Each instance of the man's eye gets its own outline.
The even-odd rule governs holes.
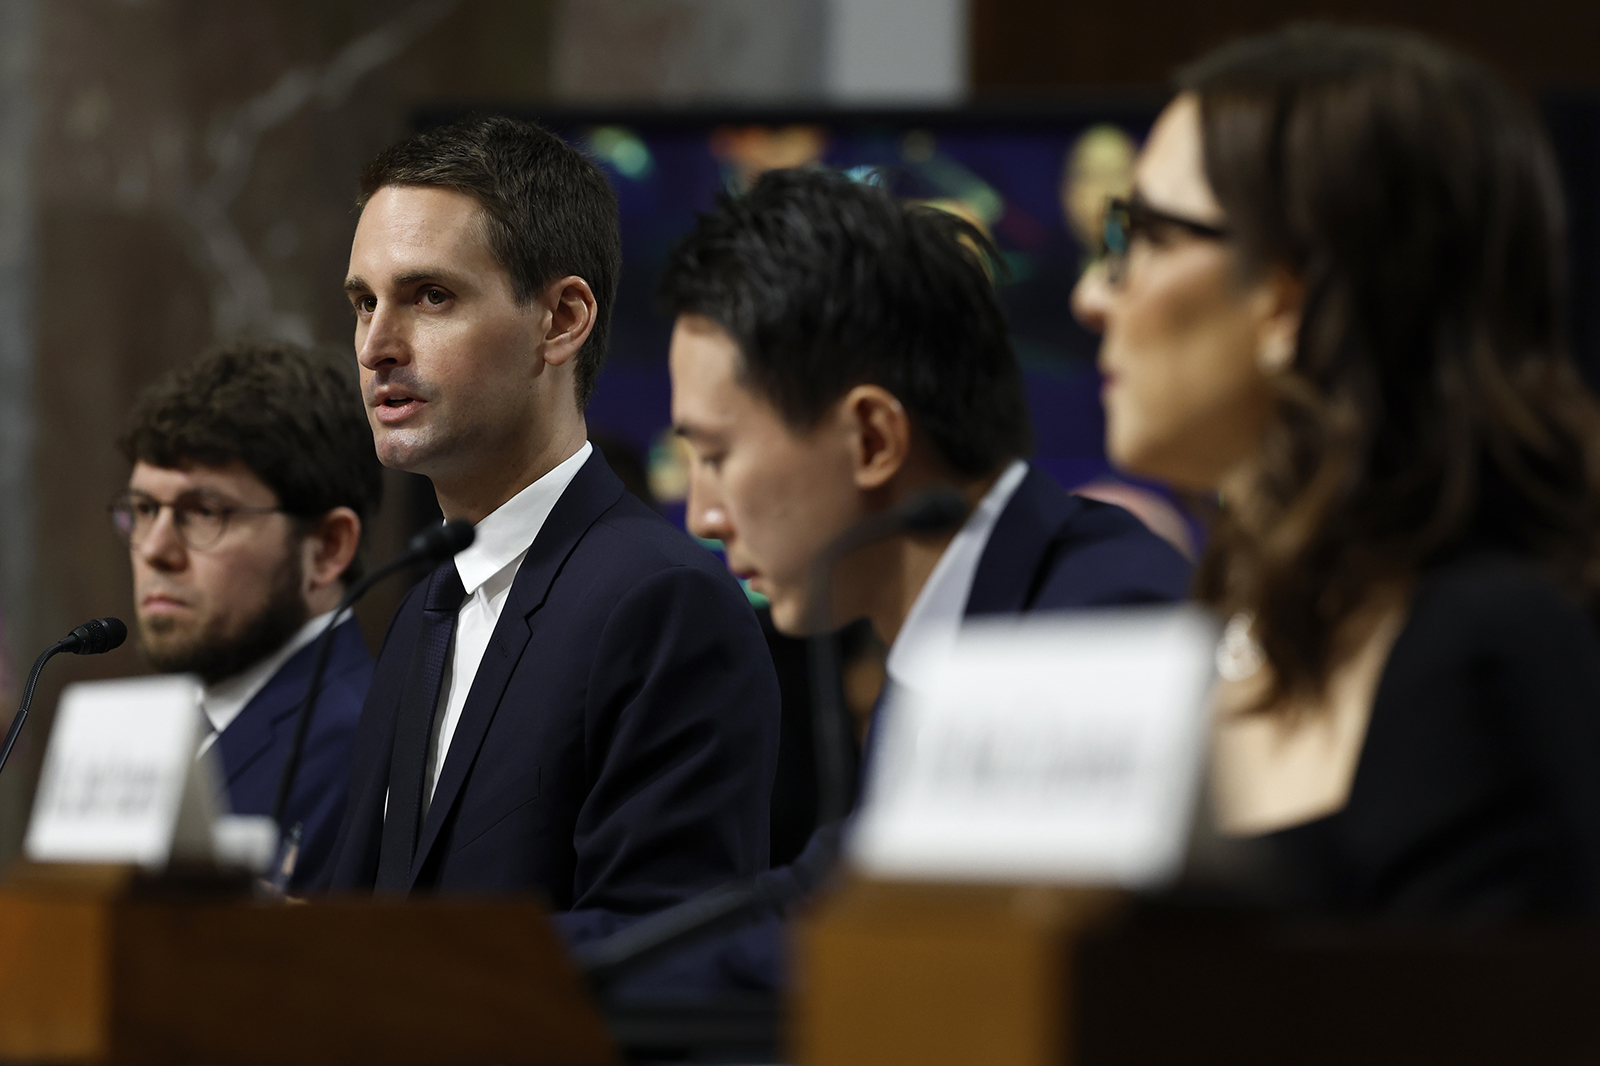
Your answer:
[[[1172,244],[1176,235],[1175,228],[1158,222],[1153,222],[1137,227],[1130,239],[1141,241],[1151,247],[1160,248]]]
[[[135,515],[140,518],[154,518],[160,512],[160,504],[151,500],[136,500],[131,502],[130,508]]]
[[[371,295],[359,297],[353,301],[353,306],[358,313],[366,314],[370,314],[374,312],[376,308],[376,298]]]
[[[445,302],[449,299],[449,295],[442,290],[434,288],[428,288],[422,294],[422,299],[429,304],[437,306]]]

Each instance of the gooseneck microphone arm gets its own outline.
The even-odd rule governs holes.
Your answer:
[[[64,649],[62,641],[58,641],[42,653],[35,661],[30,671],[22,692],[20,704],[6,735],[3,746],[0,750],[0,769],[2,771],[29,712],[37,682],[44,666],[49,659]]]
[[[791,893],[768,883],[757,875],[725,883],[632,924],[603,939],[576,947],[573,955],[597,994],[624,978],[720,932],[735,929],[771,907],[782,907],[795,901]]]
[[[832,571],[843,558],[862,547],[896,535],[941,533],[961,525],[968,513],[967,501],[954,488],[942,486],[928,489],[899,506],[873,515],[844,531],[819,554],[811,568],[811,588],[807,607],[808,663],[812,694],[812,717],[817,783],[817,825],[825,825],[843,819],[853,807],[856,775],[852,773],[853,747],[849,739],[850,716],[842,703],[841,672],[831,608]]]
[[[476,536],[472,524],[461,519],[430,527],[413,537],[403,554],[349,586],[319,637],[316,654],[304,697],[298,709],[291,744],[282,769],[272,819],[277,823],[281,838],[287,839],[291,828],[286,822],[288,803],[297,775],[320,687],[331,653],[334,632],[348,609],[379,581],[408,566],[423,562],[439,562],[470,546]]]
[[[114,649],[126,641],[127,629],[123,622],[113,617],[105,617],[92,620],[76,628],[66,637],[47,648],[34,662],[24,686],[18,710],[7,732],[0,753],[0,770],[3,770],[28,714],[39,677],[46,662],[56,654],[66,651],[81,655],[100,654]]]
[[[834,567],[848,554],[868,544],[896,535],[941,533],[962,524],[969,510],[966,501],[954,488],[940,487],[925,491],[904,504],[863,520],[833,540],[813,562],[807,615],[818,784],[818,825],[824,825],[848,815],[853,791],[849,782],[850,750],[846,713],[840,699],[839,666],[828,589]],[[769,911],[793,903],[795,890],[758,875],[731,881],[643,919],[606,938],[578,947],[573,955],[597,991],[720,932],[733,929]]]

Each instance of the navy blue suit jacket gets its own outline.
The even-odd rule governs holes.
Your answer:
[[[776,756],[779,702],[776,680],[755,614],[739,586],[712,555],[624,490],[597,450],[565,490],[524,558],[474,679],[422,824],[411,879],[412,891],[542,894],[573,936],[610,925],[612,916],[642,914],[671,905],[715,884],[764,868],[768,851],[768,809]],[[418,640],[423,584],[402,601],[386,638],[358,732],[349,803],[328,886],[335,890],[371,889],[375,882],[396,717],[408,661]]]
[[[287,811],[290,822],[303,824],[301,848],[292,888],[313,884],[323,875],[343,815],[354,740],[363,702],[373,677],[373,663],[357,623],[352,618],[336,628],[328,664]],[[316,647],[315,641],[290,657],[219,736],[216,743],[232,811],[239,814],[272,815],[283,764],[294,731],[295,714],[305,695]]]
[[[1186,596],[1190,565],[1176,550],[1123,508],[1069,494],[1041,470],[1032,466],[996,522],[980,558],[965,610],[966,618],[1181,600]],[[779,988],[783,966],[784,928],[782,915],[773,914],[735,932],[689,950],[626,983],[618,990],[621,996],[690,996],[736,989]],[[761,875],[778,896],[803,897],[824,881],[836,861],[841,833],[837,823],[820,827],[794,864]]]
[[[1124,508],[1068,493],[1044,472],[1032,465],[997,520],[981,556],[965,611],[966,617],[1174,601],[1186,598],[1190,566],[1180,553]]]

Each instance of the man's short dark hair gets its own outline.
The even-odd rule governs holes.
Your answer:
[[[168,374],[144,395],[119,446],[128,461],[169,469],[241,463],[274,492],[285,513],[308,524],[338,506],[350,507],[361,520],[364,529],[382,501],[382,473],[364,411],[353,362],[281,342],[239,342],[218,347],[195,362]],[[343,575],[346,583],[360,578],[359,557]]]
[[[773,404],[792,427],[812,428],[831,405],[858,384],[876,384],[893,393],[951,470],[966,477],[984,477],[1031,450],[1031,433],[1022,375],[989,270],[996,257],[989,238],[967,221],[934,207],[903,204],[886,191],[822,168],[768,171],[744,196],[725,195],[673,252],[661,284],[661,304],[669,315],[702,314],[723,327],[741,348],[744,380]]]
[[[440,187],[470,195],[483,209],[490,252],[510,276],[514,300],[524,305],[552,281],[572,274],[588,282],[597,303],[596,323],[575,361],[576,397],[580,409],[587,405],[606,353],[610,317],[621,268],[621,240],[616,197],[600,168],[565,141],[536,124],[499,117],[470,119],[414,135],[380,153],[363,171],[360,181],[360,206],[385,186]]]

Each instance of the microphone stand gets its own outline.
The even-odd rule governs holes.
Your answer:
[[[930,488],[904,504],[861,521],[830,542],[813,563],[807,613],[808,645],[818,785],[818,826],[841,820],[848,814],[854,793],[850,778],[851,748],[841,693],[838,652],[833,633],[829,587],[834,567],[846,556],[865,545],[899,534],[940,532],[959,525],[969,512],[965,499],[951,487]],[[643,919],[603,939],[574,949],[574,957],[596,991],[720,932],[741,926],[773,907],[793,902],[797,890],[756,875],[731,881]]]
[[[353,603],[380,579],[401,567],[391,563],[352,585],[342,597],[329,620],[317,638],[317,649],[305,695],[296,712],[295,727],[290,746],[281,773],[272,816],[281,833],[287,834],[290,828],[284,825],[288,800],[296,777],[322,679],[331,656],[332,635]],[[403,565],[407,560],[395,560]]]
[[[857,774],[852,771],[854,747],[849,739],[850,715],[842,700],[842,680],[838,646],[831,611],[831,580],[833,570],[844,557],[867,545],[895,535],[942,532],[963,522],[969,510],[966,501],[955,489],[941,486],[929,489],[899,507],[875,514],[846,530],[822,551],[812,565],[810,593],[807,612],[808,628],[807,654],[812,691],[813,725],[818,797],[817,825],[823,825],[842,820],[854,807]]]
[[[48,648],[36,659],[26,680],[18,710],[4,739],[3,748],[0,748],[0,770],[2,770],[10,755],[15,742],[28,715],[37,682],[44,666],[49,659],[65,649],[67,641],[62,639]]]
[[[574,948],[574,956],[596,993],[613,983],[716,934],[737,928],[767,909],[792,902],[793,893],[769,884],[766,879],[756,875],[730,881],[647,917],[603,939]]]
[[[286,825],[288,803],[297,776],[323,676],[330,660],[334,633],[353,604],[378,582],[398,571],[417,562],[450,556],[469,546],[474,538],[473,526],[463,521],[454,521],[424,531],[413,538],[403,554],[349,586],[317,639],[317,648],[305,695],[297,710],[294,731],[281,774],[272,816],[280,835],[280,842],[272,867],[271,889],[281,894],[287,887],[297,860],[302,828],[300,824]]]
[[[814,762],[817,794],[816,825],[824,825],[844,819],[854,804],[855,792],[853,766],[856,762],[850,737],[851,727],[850,713],[842,701],[842,672],[838,634],[831,615],[831,578],[838,561],[858,549],[901,530],[901,517],[898,510],[888,510],[868,518],[845,531],[819,554],[811,566],[811,586],[807,606],[807,660],[811,691]]]
[[[109,618],[92,620],[50,646],[35,660],[24,685],[18,710],[7,732],[0,753],[0,770],[3,770],[30,710],[36,686],[44,666],[54,655],[69,650],[77,654],[100,654],[114,649],[122,644],[126,637],[126,626],[119,619]]]

